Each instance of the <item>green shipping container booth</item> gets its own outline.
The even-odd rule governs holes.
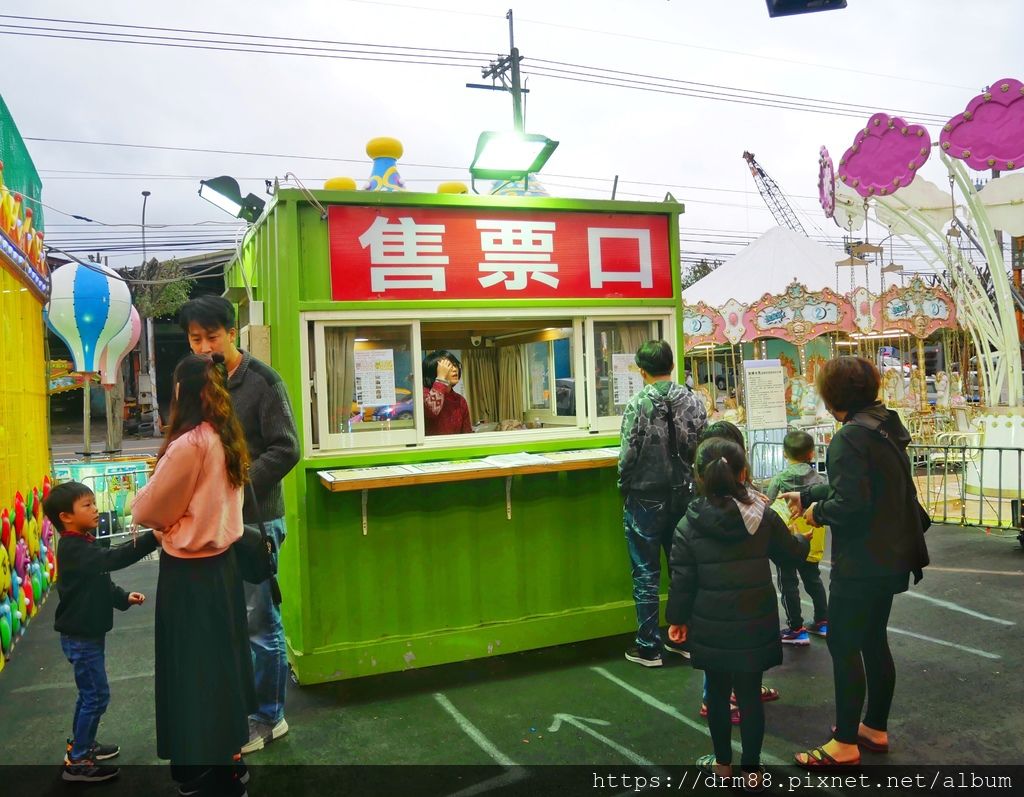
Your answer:
[[[664,337],[682,352],[677,204],[438,194],[279,189],[245,239],[228,273],[228,296],[238,304],[241,345],[271,363],[288,385],[303,451],[285,485],[288,540],[283,549],[280,578],[290,662],[300,683],[315,683],[464,660],[627,632],[636,624],[615,468],[621,413],[628,398],[642,385],[632,357],[644,340]],[[448,350],[462,361],[462,377],[455,389],[468,403],[472,432],[428,435],[422,360],[436,350]]]

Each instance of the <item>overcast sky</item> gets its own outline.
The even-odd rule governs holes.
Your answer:
[[[263,179],[294,172],[311,188],[330,176],[347,175],[362,183],[370,171],[364,144],[375,135],[395,135],[406,147],[399,169],[411,189],[433,192],[442,180],[465,179],[479,131],[512,127],[509,94],[468,89],[489,59],[508,52],[507,0],[410,0],[404,3],[363,0],[250,0],[246,2],[115,0],[93,5],[63,0],[0,3],[4,75],[0,88],[40,171],[47,206],[122,227],[84,224],[47,209],[47,240],[100,250],[119,266],[139,262],[141,190],[151,190],[146,216],[150,254],[164,257],[223,247],[238,225],[196,195],[200,177],[235,174],[245,190],[263,194]],[[668,190],[685,203],[682,256],[728,255],[774,224],[740,156],[748,148],[789,195],[810,235],[841,235],[817,205],[817,152],[825,143],[837,162],[872,109],[952,116],[985,86],[1003,77],[1024,78],[1020,43],[1024,6],[1019,0],[850,0],[848,9],[770,20],[763,0],[519,0],[513,4],[516,38],[527,79],[526,128],[562,142],[540,178],[554,196],[608,197],[617,173],[621,199],[661,199]],[[581,82],[581,67],[614,70],[665,79],[715,85],[732,94],[755,91],[863,106],[850,117]],[[465,65],[436,66],[280,54],[286,44],[350,51],[338,42],[454,50],[457,54],[404,50]],[[174,47],[49,38],[130,32],[125,28],[15,19],[11,15],[83,22],[198,30],[205,34],[136,30]],[[240,155],[44,142],[39,138],[267,153]],[[237,47],[209,42],[225,32],[257,53],[183,48],[181,39],[205,38],[200,47]],[[946,184],[935,157],[923,173]],[[321,43],[236,37],[292,37]],[[91,29],[93,33],[66,34],[52,29]],[[936,139],[940,122],[926,123]]]

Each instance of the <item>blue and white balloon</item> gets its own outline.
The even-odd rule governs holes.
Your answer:
[[[100,370],[101,354],[106,346],[125,325],[131,313],[131,295],[126,283],[107,267],[96,263],[82,264],[73,261],[58,268],[52,273],[50,301],[45,312],[46,323],[68,346],[74,362],[74,370],[80,372],[96,372]]]

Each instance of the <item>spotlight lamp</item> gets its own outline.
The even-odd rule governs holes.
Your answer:
[[[821,11],[841,9],[847,7],[847,0],[766,0],[768,11],[770,17],[796,15]]]
[[[526,177],[541,170],[559,143],[539,134],[528,134],[516,132],[500,132],[488,131],[480,134],[474,157],[469,169],[474,179],[504,180],[513,180]]]
[[[207,180],[200,181],[199,196],[213,204],[233,217],[238,218],[254,223],[265,207],[265,201],[252,193],[243,198],[238,182],[232,177],[224,175]]]

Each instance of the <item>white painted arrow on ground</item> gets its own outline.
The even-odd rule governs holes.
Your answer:
[[[610,722],[600,719],[583,717],[562,713],[558,713],[553,716],[553,721],[548,729],[549,733],[557,732],[563,724],[571,725],[598,740],[621,754],[633,763],[638,765],[649,766],[654,765],[651,761],[623,746],[592,728],[588,724],[604,726],[609,726]]]

